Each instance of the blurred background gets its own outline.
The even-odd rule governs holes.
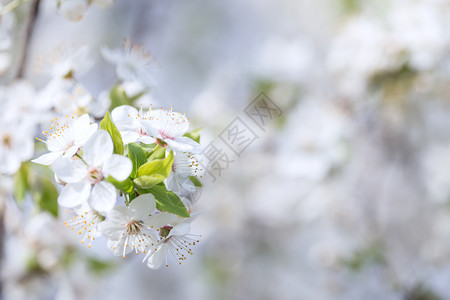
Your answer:
[[[1,81],[0,162],[4,166],[0,180],[1,236],[2,259],[0,269],[1,299],[275,299],[386,299],[423,300],[450,299],[450,0],[278,0],[168,1],[118,0],[106,9],[91,4],[80,21],[71,23],[58,9],[56,0],[26,1],[0,18],[0,75]],[[64,212],[44,203],[56,191],[38,190],[49,182],[37,178],[48,171],[38,168],[30,175],[28,159],[35,158],[40,146],[33,142],[41,123],[46,127],[51,117],[42,95],[50,79],[38,64],[41,60],[53,61],[52,51],[62,45],[90,46],[89,56],[95,63],[91,69],[77,78],[96,100],[117,83],[115,68],[101,57],[101,47],[120,48],[125,37],[151,52],[154,82],[146,99],[156,106],[173,107],[190,115],[192,129],[202,128],[202,145],[216,147],[230,159],[220,171],[211,163],[203,193],[194,211],[204,212],[193,224],[192,232],[202,236],[191,257],[182,266],[174,265],[156,271],[148,269],[139,257],[116,258],[107,250],[104,238],[98,239],[91,249],[79,243],[78,237],[63,226]],[[252,136],[246,148],[235,152],[224,137],[237,117]],[[21,196],[20,186],[23,182],[36,188]],[[16,140],[19,146],[11,149],[11,140]],[[3,11],[11,1],[2,0]],[[11,167],[14,154],[18,163]]]

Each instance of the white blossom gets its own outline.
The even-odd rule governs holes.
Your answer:
[[[50,153],[45,154],[31,161],[40,164],[49,165],[59,158],[70,158],[76,154],[80,147],[84,145],[87,141],[94,133],[98,129],[98,124],[91,124],[89,116],[86,114],[77,119],[73,117],[71,118],[67,115],[65,119],[59,119],[56,117],[51,121],[52,125],[49,131],[42,131],[43,135],[48,139],[44,140],[36,138],[45,143]]]
[[[142,106],[139,111],[135,108],[131,106],[125,105],[117,107],[111,112],[111,117],[117,128],[120,131],[124,144],[132,143],[137,141],[149,144],[149,143],[153,143],[155,139],[147,134],[142,126],[140,121],[148,119],[148,112],[143,113]]]
[[[168,110],[162,109],[154,110],[150,110],[144,120],[140,122],[145,133],[155,138],[160,145],[164,147],[168,146],[171,149],[178,151],[184,152],[199,153],[201,150],[200,144],[187,137],[182,136],[187,132],[189,125],[189,120],[185,115],[173,111],[172,107]]]
[[[106,212],[111,210],[115,206],[117,192],[114,186],[105,179],[110,176],[119,181],[127,179],[132,170],[132,165],[130,159],[120,155],[113,154],[113,143],[109,134],[103,130],[98,130],[86,143],[83,149],[82,159],[71,159],[67,158],[56,161],[53,165],[53,169],[58,178],[67,183],[64,187],[58,199],[58,203],[62,206],[72,208],[85,204],[87,201],[91,208],[99,212]]]
[[[134,250],[137,255],[139,252],[146,253],[151,253],[157,240],[156,232],[152,230],[153,226],[151,220],[151,215],[156,208],[155,197],[151,194],[144,194],[137,197],[130,203],[129,207],[117,206],[107,214],[107,218],[100,226],[100,230],[108,238],[108,248],[117,256],[121,255],[125,258],[126,254]]]
[[[201,193],[201,187],[197,187],[194,183],[190,178],[192,176],[197,178],[201,178],[203,174],[203,169],[199,165],[198,159],[193,153],[180,152],[175,153],[174,161],[172,166],[172,170],[165,182],[168,190],[175,192],[182,199],[185,204],[192,205],[197,201]]]
[[[192,246],[194,246],[200,241],[195,238],[196,236],[189,233],[191,224],[195,216],[192,216],[191,218],[183,220],[182,222],[173,225],[167,224],[159,229],[160,239],[157,249],[153,252],[149,252],[143,260],[147,260],[147,266],[152,269],[157,269],[164,264],[168,267],[168,254],[170,253],[178,262],[180,264],[187,259],[187,255],[193,255]]]
[[[154,79],[150,71],[150,68],[153,62],[152,56],[146,51],[144,47],[133,44],[128,40],[124,41],[123,49],[118,48],[112,49],[106,47],[102,47],[101,52],[105,60],[116,66],[116,72],[118,77],[124,81],[138,81],[143,85],[147,87],[154,85]]]

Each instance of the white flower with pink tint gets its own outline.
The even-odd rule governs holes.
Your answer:
[[[199,153],[201,150],[200,144],[189,138],[183,136],[189,128],[190,123],[188,118],[185,115],[178,112],[173,112],[172,107],[168,110],[162,109],[154,110],[150,110],[147,115],[146,119],[140,122],[145,133],[155,138],[160,146],[165,147],[167,146],[171,149],[178,151],[184,152]]]

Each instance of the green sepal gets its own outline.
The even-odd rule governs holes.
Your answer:
[[[199,188],[203,187],[203,185],[199,179],[195,176],[189,176],[190,181],[194,184],[194,186]]]

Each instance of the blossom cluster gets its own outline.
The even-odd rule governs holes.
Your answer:
[[[130,252],[145,254],[144,260],[150,268],[159,268],[164,262],[167,266],[167,254],[171,253],[180,263],[187,258],[187,254],[192,254],[191,248],[197,241],[194,235],[190,234],[190,224],[195,217],[191,213],[191,206],[198,200],[196,190],[201,188],[200,178],[202,173],[196,155],[201,151],[198,132],[188,132],[189,120],[185,114],[163,109],[150,109],[146,112],[127,105],[122,105],[107,113],[100,124],[92,123],[89,115],[85,114],[77,118],[66,115],[64,119],[53,118],[50,130],[43,131],[44,139],[38,139],[46,144],[49,152],[31,161],[43,165],[51,165],[56,179],[63,187],[58,199],[58,204],[75,214],[72,220],[65,222],[66,226],[78,232],[82,237],[81,242],[89,241],[88,247],[98,235],[106,236],[109,249],[116,255],[126,256]]]

